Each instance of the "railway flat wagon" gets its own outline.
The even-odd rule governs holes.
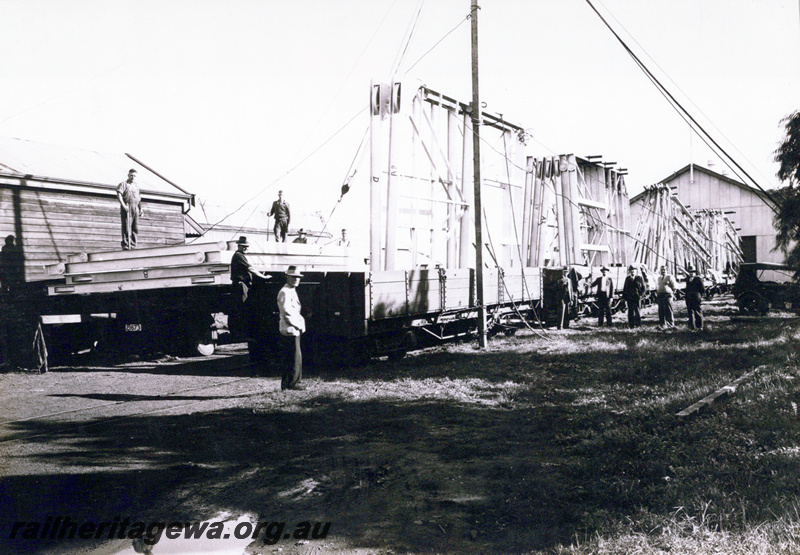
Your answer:
[[[41,362],[31,360],[30,347],[37,335],[39,314],[47,310],[46,284],[63,282],[63,276],[47,271],[68,262],[69,257],[80,252],[119,250],[121,242],[120,206],[116,192],[117,185],[126,179],[129,169],[137,169],[144,213],[139,220],[138,246],[146,248],[184,243],[186,235],[186,214],[195,198],[128,155],[61,147],[12,138],[0,138],[0,234],[4,241],[0,263],[0,365],[30,366]]]
[[[269,252],[247,254],[252,265],[271,279],[254,283],[248,303],[249,324],[246,332],[226,337],[225,316],[230,312],[230,261],[236,244],[223,242],[194,244],[129,251],[109,251],[77,255],[63,266],[63,282],[48,285],[49,303],[41,317],[51,354],[55,355],[102,347],[119,352],[159,351],[187,354],[212,354],[217,340],[248,341],[254,361],[270,354],[278,333],[277,293],[282,285],[286,266],[295,265],[305,273],[299,291],[307,319],[308,339],[314,352],[337,352],[351,356],[401,355],[427,341],[437,341],[472,333],[476,324],[474,269],[419,269],[407,271],[371,271],[345,247],[271,243]],[[487,298],[492,301],[489,312],[492,323],[502,330],[513,329],[509,322],[520,317],[532,318],[542,294],[537,268],[507,276],[494,271],[484,283]]]

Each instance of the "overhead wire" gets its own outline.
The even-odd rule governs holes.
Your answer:
[[[402,62],[415,35],[421,14],[426,0],[419,0],[415,15],[412,19],[406,32],[406,37],[403,45],[399,50],[391,67],[390,75],[395,76],[400,69]]]
[[[329,112],[334,103],[341,93],[341,92],[372,43],[389,15],[399,0],[393,0],[393,1],[383,16],[372,35],[365,45],[356,59],[347,75],[342,81],[335,94],[331,96],[329,103],[316,123],[310,130],[308,134],[298,149],[299,152],[318,127],[319,123]]]
[[[769,207],[777,214],[777,202],[768,191],[764,188],[731,156],[727,152],[682,105],[666,88],[624,41],[592,3],[591,0],[585,0],[637,65],[653,83],[659,91],[678,112],[685,121],[700,131],[699,136],[711,149],[724,155],[723,160],[736,175],[741,178],[738,172],[728,164],[728,160],[733,164],[760,190],[771,200],[773,204],[768,203]]]
[[[364,112],[368,111],[368,107],[364,107],[357,112],[342,126],[295,165],[279,177],[275,179],[249,199],[244,202],[236,209],[228,213],[221,219],[209,227],[201,236],[204,235],[221,224],[229,218],[243,209],[248,204],[252,202],[300,167],[351,124],[354,120]],[[240,229],[244,228],[243,224]],[[248,218],[252,216],[252,212]]]
[[[600,4],[641,50],[666,77],[675,87],[688,101],[728,143],[740,156],[752,166],[755,166],[747,158],[713,121],[703,111],[698,105],[693,102],[691,98],[670,76],[649,53],[636,39],[634,35],[619,21],[611,10],[600,0],[595,0]],[[756,167],[756,170],[762,178],[767,179]]]
[[[405,70],[406,72],[410,71],[429,54],[442,42],[451,34],[457,30],[462,25],[470,19],[471,14],[467,14],[467,16],[463,19],[454,27],[449,31],[441,38],[428,50],[421,56],[410,66]]]

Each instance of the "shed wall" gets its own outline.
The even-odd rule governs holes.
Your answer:
[[[69,254],[121,249],[121,226],[119,204],[114,194],[75,192],[22,185],[15,186],[5,184],[0,187],[0,239],[12,233],[21,247],[25,266],[25,281],[35,281],[49,278],[44,267],[60,262],[65,262]],[[182,205],[144,199],[143,204],[144,214],[139,221],[138,246],[142,248],[185,243],[185,238]]]
[[[726,214],[734,225],[740,237],[756,236],[757,262],[765,262],[784,263],[784,255],[780,252],[771,252],[775,245],[775,230],[773,226],[773,212],[768,204],[760,196],[744,187],[736,185],[696,168],[694,172],[694,183],[691,182],[690,171],[683,172],[664,182],[673,188],[679,199],[691,209],[714,209],[732,213]],[[637,201],[631,204],[631,214],[633,219],[638,219],[641,212],[641,203]]]

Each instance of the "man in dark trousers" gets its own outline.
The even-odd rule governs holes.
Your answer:
[[[279,331],[282,337],[287,361],[281,363],[285,365],[281,385],[282,390],[290,389],[299,390],[305,389],[299,383],[302,377],[302,365],[301,336],[306,330],[305,321],[301,313],[301,305],[296,289],[300,282],[303,273],[297,271],[296,266],[289,266],[286,272],[286,283],[279,292],[277,298],[277,304],[280,314]],[[293,357],[289,354],[294,351]]]
[[[703,318],[701,304],[703,295],[705,291],[704,283],[702,279],[696,272],[692,265],[686,267],[687,274],[685,292],[685,298],[688,314],[688,326],[690,330],[703,330]]]
[[[605,318],[608,326],[612,326],[611,303],[614,292],[614,287],[612,278],[608,275],[609,269],[604,266],[601,269],[601,275],[591,284],[597,288],[596,295],[599,313],[598,325],[602,326]]]
[[[289,204],[283,200],[283,190],[278,190],[278,199],[274,201],[270,210],[267,216],[276,218],[275,219],[273,230],[276,241],[282,242],[286,242],[286,237],[291,218],[290,209]]]
[[[228,326],[231,333],[240,337],[247,337],[251,335],[249,327],[249,319],[247,311],[247,302],[249,291],[252,286],[254,276],[267,281],[270,277],[255,270],[249,262],[245,254],[250,245],[245,236],[241,236],[237,242],[237,251],[233,254],[230,265],[231,287],[231,299],[232,303]]]
[[[554,289],[559,305],[559,320],[557,326],[558,329],[569,328],[570,314],[570,306],[573,300],[574,293],[571,279],[567,275],[568,269],[563,267],[560,278],[554,284]]]
[[[629,266],[628,271],[622,292],[623,297],[626,301],[628,316],[628,323],[630,328],[641,326],[641,316],[640,314],[641,300],[645,293],[646,287],[642,277],[636,274],[636,270],[634,266]]]

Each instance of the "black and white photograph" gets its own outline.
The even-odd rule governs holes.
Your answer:
[[[14,555],[397,555],[514,554],[541,555],[800,555],[800,1],[784,0],[0,0],[0,458],[0,553]]]

